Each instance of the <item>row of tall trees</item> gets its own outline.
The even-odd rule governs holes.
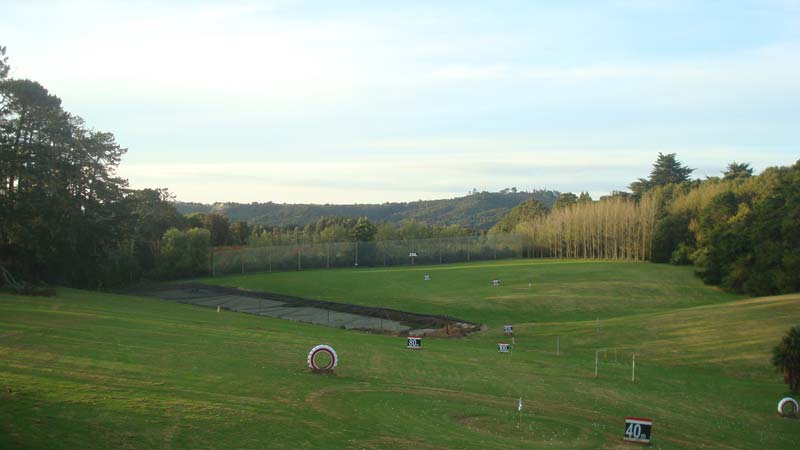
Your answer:
[[[648,195],[639,201],[618,197],[612,197],[589,203],[577,203],[561,208],[554,209],[551,213],[520,224],[513,230],[527,237],[528,253],[533,256],[564,258],[594,258],[618,260],[635,260],[644,261],[650,257],[659,199],[657,195]]]

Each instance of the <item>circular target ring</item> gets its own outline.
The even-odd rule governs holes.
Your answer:
[[[335,350],[331,346],[322,344],[312,348],[308,355],[308,367],[314,371],[322,371],[329,372],[334,370],[338,364],[338,356]],[[327,356],[329,360],[327,364],[321,367],[316,359],[321,355]]]
[[[794,399],[790,397],[785,397],[779,402],[778,406],[778,410],[779,414],[785,417],[794,417],[798,412],[798,402]]]

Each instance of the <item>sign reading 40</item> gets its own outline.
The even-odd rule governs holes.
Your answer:
[[[628,417],[626,419],[624,440],[627,441],[642,443],[649,443],[651,438],[652,426],[653,423],[652,419]]]

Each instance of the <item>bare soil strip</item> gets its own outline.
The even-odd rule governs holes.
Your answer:
[[[458,337],[479,330],[481,325],[446,316],[420,314],[390,309],[323,301],[268,292],[252,291],[234,287],[214,286],[199,284],[182,284],[136,290],[133,294],[154,297],[166,300],[251,314],[261,315],[340,328],[401,335],[447,336]]]

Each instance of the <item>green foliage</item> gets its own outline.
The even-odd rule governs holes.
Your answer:
[[[697,274],[708,284],[717,284],[732,291],[763,295],[800,291],[800,163],[790,167],[770,168],[758,176],[741,175],[724,180],[712,179],[701,182],[690,188],[673,190],[670,203],[659,223],[653,246],[653,260],[657,262],[669,261],[675,264],[693,262]]]
[[[177,278],[203,275],[208,273],[208,254],[211,234],[207,229],[193,228],[184,232],[172,227],[164,233],[161,246],[161,260],[155,276],[159,278]]]
[[[769,168],[758,176],[753,176],[749,164],[733,162],[729,165],[722,179],[716,178],[668,184],[662,187],[666,204],[661,210],[652,248],[652,261],[679,264],[693,263],[697,274],[707,283],[719,285],[728,290],[759,295],[793,292],[800,290],[800,231],[800,177],[797,163],[792,167]],[[639,186],[654,186],[657,181],[670,179],[663,174],[678,173],[674,180],[682,180],[689,170],[680,166],[672,155],[660,156],[650,180],[640,180]],[[660,170],[664,167],[673,167],[669,170]]]
[[[692,255],[694,252],[696,250],[685,243],[680,243],[676,250],[672,252],[669,259],[669,263],[676,265],[688,265],[692,263]]]
[[[223,246],[231,243],[231,233],[229,219],[221,214],[213,213],[204,215],[203,220],[203,224],[206,229],[210,231],[211,246]]]
[[[377,229],[373,223],[369,221],[366,217],[363,217],[358,219],[352,231],[352,236],[355,241],[364,242],[373,240],[376,233]]]
[[[579,198],[573,193],[569,192],[567,193],[562,193],[559,197],[554,206],[554,208],[563,208],[578,203]]]
[[[681,265],[690,263],[688,257],[693,251],[694,238],[693,234],[689,230],[690,218],[687,214],[670,214],[664,216],[659,222],[655,232],[652,250],[651,261],[660,263],[669,262]]]
[[[61,100],[38,83],[28,80],[7,79],[0,82],[0,94],[3,100],[0,110],[0,246],[12,265],[26,280],[68,283],[81,286],[101,286],[106,282],[100,276],[112,251],[126,231],[124,202],[126,182],[112,174],[125,150],[115,143],[113,135],[88,129],[81,119],[70,115],[61,108]]]
[[[490,231],[493,233],[505,233],[512,232],[519,224],[532,221],[547,214],[547,210],[543,204],[536,200],[531,199],[521,203],[515,207],[499,221]]]
[[[4,48],[0,48],[0,253],[2,260],[25,280],[100,288],[132,283],[156,267],[161,239],[167,229],[174,227],[184,229],[186,220],[172,205],[173,199],[166,189],[129,190],[126,181],[113,175],[126,150],[117,144],[113,134],[93,130],[81,119],[63,110],[60,99],[36,81],[6,79],[8,66]]]
[[[0,81],[4,80],[7,77],[10,70],[10,66],[8,64],[8,59],[6,55],[6,46],[0,46]]]
[[[734,161],[728,165],[723,174],[723,178],[727,180],[732,180],[742,178],[747,178],[753,176],[753,169],[751,168],[749,163],[738,163]]]
[[[782,339],[780,343],[773,348],[772,362],[778,372],[784,374],[784,380],[788,385],[790,390],[796,392],[800,389],[800,325],[794,325]]]
[[[245,245],[252,231],[252,227],[246,222],[242,221],[236,221],[230,225],[230,237],[232,245]]]
[[[653,165],[650,176],[647,179],[641,178],[629,185],[629,188],[637,198],[642,196],[644,192],[659,186],[666,186],[670,184],[678,184],[689,181],[689,177],[695,169],[684,166],[678,161],[675,153],[667,154],[666,155],[659,152],[658,156]]]
[[[424,222],[433,226],[444,226],[455,225],[474,230],[488,230],[514,207],[526,200],[535,199],[548,208],[552,207],[559,194],[549,190],[536,190],[528,192],[509,189],[504,192],[476,192],[466,196],[451,199],[429,200],[401,203],[337,205],[255,203],[244,204],[234,203],[218,203],[211,205],[176,202],[177,209],[184,214],[214,212],[225,215],[232,221],[242,220],[257,225],[269,227],[304,226],[314,223],[322,217],[346,217],[354,219],[365,216],[374,223],[387,222],[396,225],[406,221]]]

